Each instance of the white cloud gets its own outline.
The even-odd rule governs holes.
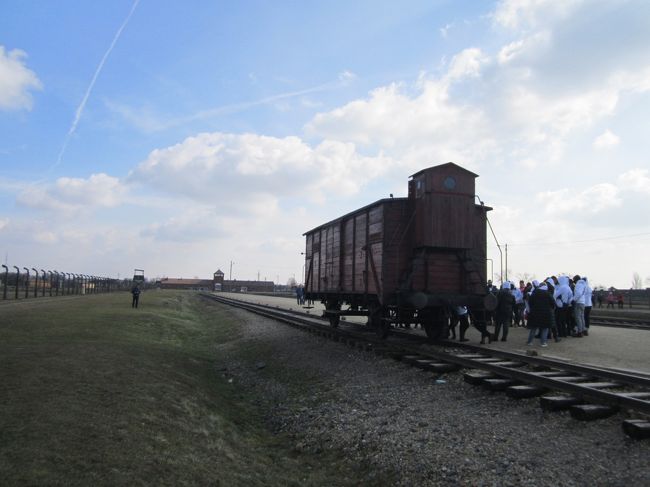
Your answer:
[[[27,68],[24,62],[26,55],[24,51],[16,49],[6,52],[4,46],[0,45],[0,110],[31,109],[33,102],[30,90],[38,90],[42,89],[42,84],[34,72]]]
[[[547,24],[551,21],[568,17],[584,0],[501,0],[492,14],[493,21],[497,25],[510,29],[521,29],[537,27],[541,23]]]
[[[280,138],[250,134],[203,133],[170,147],[153,151],[130,175],[130,180],[146,184],[156,189],[180,195],[200,201],[216,203],[222,211],[259,214],[268,211],[271,198],[303,197],[318,201],[324,191],[335,191],[339,194],[347,195],[354,194],[364,182],[381,173],[387,162],[383,157],[366,157],[359,154],[353,144],[326,140],[313,148],[297,137]],[[364,174],[365,178],[358,178],[357,174]]]
[[[87,179],[65,177],[57,179],[54,184],[29,186],[19,193],[17,199],[18,203],[29,207],[55,211],[81,211],[90,210],[96,207],[114,207],[122,204],[127,193],[126,187],[116,178],[102,173],[92,175]]]
[[[59,239],[55,233],[50,231],[39,231],[34,234],[34,241],[40,244],[51,245],[59,242]]]
[[[594,147],[599,149],[606,148],[610,148],[615,146],[620,143],[620,138],[608,129],[594,140],[593,145]]]
[[[614,88],[606,88],[587,91],[561,94],[556,93],[551,96],[543,94],[523,85],[511,87],[511,95],[505,106],[506,110],[505,115],[511,117],[512,121],[527,133],[530,141],[546,142],[549,135],[553,134],[564,136],[578,128],[585,128],[606,117],[613,114],[619,100],[619,91]]]
[[[502,47],[498,54],[497,59],[500,64],[505,64],[513,59],[521,52],[524,47],[524,40],[519,40],[508,44],[506,46]]]
[[[615,72],[599,86],[567,88],[561,91],[549,92],[522,81],[508,84],[503,87],[509,94],[503,98],[504,105],[500,107],[503,119],[512,128],[510,135],[518,135],[530,152],[537,148],[550,160],[559,160],[564,152],[564,145],[569,141],[571,134],[584,131],[597,123],[614,117],[623,97],[641,93],[646,87],[646,68],[636,73],[626,72]],[[618,137],[608,130],[594,141],[594,146],[598,148],[610,147],[618,143]],[[554,148],[553,155],[548,149]]]
[[[546,213],[557,216],[565,216],[571,218],[577,217],[579,221],[582,214],[596,214],[605,210],[622,206],[622,201],[619,188],[617,186],[607,183],[598,184],[579,192],[572,192],[567,189],[543,192],[537,195],[537,200],[542,202],[545,206]]]
[[[447,39],[449,32],[455,25],[454,23],[448,23],[443,27],[439,29],[440,35],[445,39]]]
[[[448,71],[447,76],[450,80],[455,80],[467,77],[476,77],[480,76],[481,68],[491,60],[478,48],[468,48],[453,57]]]
[[[524,62],[529,58],[540,52],[550,48],[552,45],[552,36],[550,32],[546,31],[539,31],[524,38],[513,41],[507,44],[500,49],[497,55],[498,62],[502,65],[514,62],[518,60]],[[530,69],[523,71],[529,76]]]
[[[481,110],[462,103],[455,103],[450,98],[448,80],[421,80],[418,85],[418,92],[411,97],[404,86],[395,84],[373,90],[367,99],[354,101],[329,112],[317,114],[305,128],[308,134],[334,140],[343,140],[370,147],[380,147],[408,165],[408,160],[427,154],[425,164],[453,160],[458,157],[469,161],[479,157],[489,144],[489,128]],[[421,159],[418,164],[424,164]]]
[[[343,72],[339,73],[338,78],[340,82],[347,83],[353,81],[357,79],[357,75],[352,72],[348,70],[344,70]]]
[[[621,188],[641,193],[650,195],[650,180],[649,171],[646,169],[632,169],[620,175],[618,179]]]
[[[650,68],[649,64],[633,70],[618,70],[612,74],[609,80],[609,85],[617,87],[622,91],[628,91],[634,93],[644,93],[650,91]]]
[[[563,156],[567,141],[572,133],[585,130],[596,123],[613,116],[622,96],[644,87],[645,75],[617,72],[599,86],[591,87],[578,86],[552,91],[538,83],[538,79],[531,79],[531,69],[510,69],[507,63],[501,68],[479,49],[465,49],[455,56],[445,72],[437,80],[421,76],[413,93],[406,85],[394,83],[374,89],[366,99],[359,99],[328,112],[317,114],[304,128],[309,135],[352,142],[366,147],[383,149],[395,159],[407,164],[428,153],[428,163],[447,160],[466,161],[475,164],[496,159],[506,162],[503,155],[523,166],[538,167],[540,161],[558,162]],[[482,90],[491,89],[490,97],[485,97]],[[482,71],[488,65],[491,69],[485,76]]]
[[[152,223],[140,232],[143,237],[152,237],[155,241],[187,242],[200,241],[207,239],[217,238],[224,235],[221,225],[221,221],[215,213],[209,208],[193,208],[178,216],[171,217],[163,223]]]

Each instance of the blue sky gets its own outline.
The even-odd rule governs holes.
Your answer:
[[[567,273],[587,274],[593,284],[630,288],[634,272],[650,285],[650,223],[647,214],[650,201],[650,3],[643,1],[565,0],[354,2],[227,2],[117,1],[108,2],[51,1],[6,1],[0,7],[0,251],[9,264],[107,276],[127,275],[142,267],[148,276],[207,277],[218,267],[240,279],[302,280],[303,231],[390,194],[405,195],[408,176],[425,167],[452,161],[479,174],[476,193],[494,209],[489,217],[503,250],[507,242],[509,278]],[[501,257],[492,238],[487,251],[498,275]]]

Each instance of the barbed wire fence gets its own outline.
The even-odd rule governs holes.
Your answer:
[[[130,279],[118,279],[107,277],[40,269],[6,265],[2,263],[0,271],[0,280],[2,287],[0,294],[0,299],[4,300],[31,299],[42,297],[51,297],[106,293],[130,290],[134,281]]]

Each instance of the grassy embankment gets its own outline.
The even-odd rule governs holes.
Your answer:
[[[337,485],[344,476],[352,483],[355,475],[332,468],[337,462],[294,453],[286,439],[272,435],[264,428],[260,411],[256,411],[251,397],[225,380],[216,369],[218,345],[238,339],[240,326],[228,311],[191,293],[153,291],[142,294],[140,310],[130,309],[130,295],[123,293],[5,303],[0,306],[0,476],[4,485],[121,485]]]

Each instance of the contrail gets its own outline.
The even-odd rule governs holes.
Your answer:
[[[269,96],[258,100],[238,103],[202,110],[194,114],[175,118],[166,117],[164,122],[156,123],[152,131],[165,130],[192,122],[226,114],[235,113],[251,108],[272,103],[276,101],[292,98],[303,95],[331,90],[341,85],[341,81],[329,82],[313,87],[291,92],[287,92]],[[124,117],[128,120],[134,121],[129,117]],[[136,121],[135,126],[140,126]]]
[[[75,117],[67,134],[56,162],[50,169],[50,171],[59,165],[65,152],[71,137],[75,132],[80,119],[83,113],[85,106],[97,79],[107,59],[117,42],[122,32],[128,23],[136,8],[140,0],[134,0],[131,10],[116,33],[109,47],[105,53],[98,66],[87,89],[83,98],[75,113]]]

